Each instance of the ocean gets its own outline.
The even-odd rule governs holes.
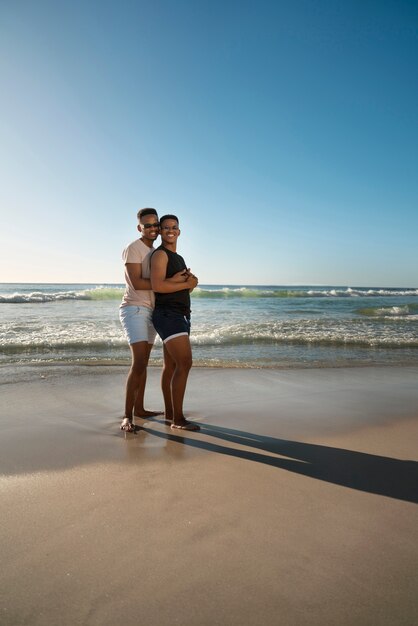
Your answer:
[[[381,365],[418,365],[418,289],[330,286],[263,286],[201,285],[192,293],[192,340],[194,365],[228,367],[293,368]],[[130,353],[119,322],[118,311],[124,288],[122,284],[0,284],[0,372],[10,365],[92,364],[113,365],[129,363]],[[162,355],[161,341],[157,340],[151,356],[150,365],[161,365]]]

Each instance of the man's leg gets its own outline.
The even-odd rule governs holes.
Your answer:
[[[152,345],[144,341],[135,343],[130,345],[132,358],[132,364],[128,375],[126,387],[125,414],[121,428],[128,431],[134,430],[132,425],[134,415],[140,417],[146,417],[158,415],[158,412],[146,411],[143,406],[144,395],[146,379],[146,370]]]
[[[163,344],[164,360],[163,368],[161,378],[161,386],[164,400],[165,410],[165,420],[169,422],[173,422],[173,411],[171,387],[171,383],[174,372],[176,366],[175,362],[170,355],[167,349],[165,344]]]
[[[145,353],[145,366],[142,371],[140,374],[139,372],[138,383],[135,396],[133,414],[136,417],[149,417],[154,416],[160,414],[160,412],[151,411],[147,411],[144,407],[144,398],[145,388],[147,376],[147,369],[150,353],[153,346],[152,344],[147,343]],[[142,355],[139,357],[139,361],[141,364]],[[133,354],[133,364],[135,359]],[[137,343],[132,345],[138,345]],[[139,367],[139,371],[142,369]]]
[[[173,412],[173,422],[172,427],[185,428],[189,430],[199,430],[199,425],[188,422],[185,418],[183,412],[183,401],[189,372],[192,365],[192,352],[189,337],[186,335],[182,335],[168,340],[164,345],[175,366],[174,372],[171,379],[171,393]]]
[[[145,386],[146,370],[149,352],[148,351],[148,343],[144,341],[142,342],[138,342],[130,345],[132,361],[128,375],[126,385],[125,417],[129,418],[131,421],[133,418],[134,410],[134,406],[137,398],[138,390],[142,388],[142,395],[144,392]]]

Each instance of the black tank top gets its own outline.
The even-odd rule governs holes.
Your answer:
[[[173,293],[161,293],[155,292],[155,308],[165,308],[172,309],[179,312],[183,315],[189,316],[191,311],[190,306],[190,294],[188,289],[184,289]],[[156,250],[162,250],[168,255],[168,262],[166,272],[166,278],[170,278],[175,274],[180,271],[187,269],[184,258],[161,245]]]

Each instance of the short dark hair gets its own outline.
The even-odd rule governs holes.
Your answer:
[[[143,208],[143,209],[138,210],[137,217],[139,221],[142,217],[144,217],[148,215],[155,215],[158,217],[157,211],[153,208]]]
[[[167,214],[163,216],[162,216],[159,221],[160,221],[160,224],[162,224],[162,222],[168,219],[176,220],[179,225],[179,220],[177,216],[172,214]]]

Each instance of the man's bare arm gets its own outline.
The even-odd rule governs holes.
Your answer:
[[[126,269],[131,282],[135,290],[151,290],[151,283],[150,279],[142,278],[142,263],[126,263]]]
[[[166,278],[166,271],[168,262],[168,258],[165,252],[160,250],[153,254],[151,265],[151,285],[154,292],[161,293],[172,293],[186,289],[191,289],[195,287],[197,283],[197,279],[189,275],[186,269],[185,271],[185,280],[178,283],[178,277],[181,277],[182,271],[171,278]]]

